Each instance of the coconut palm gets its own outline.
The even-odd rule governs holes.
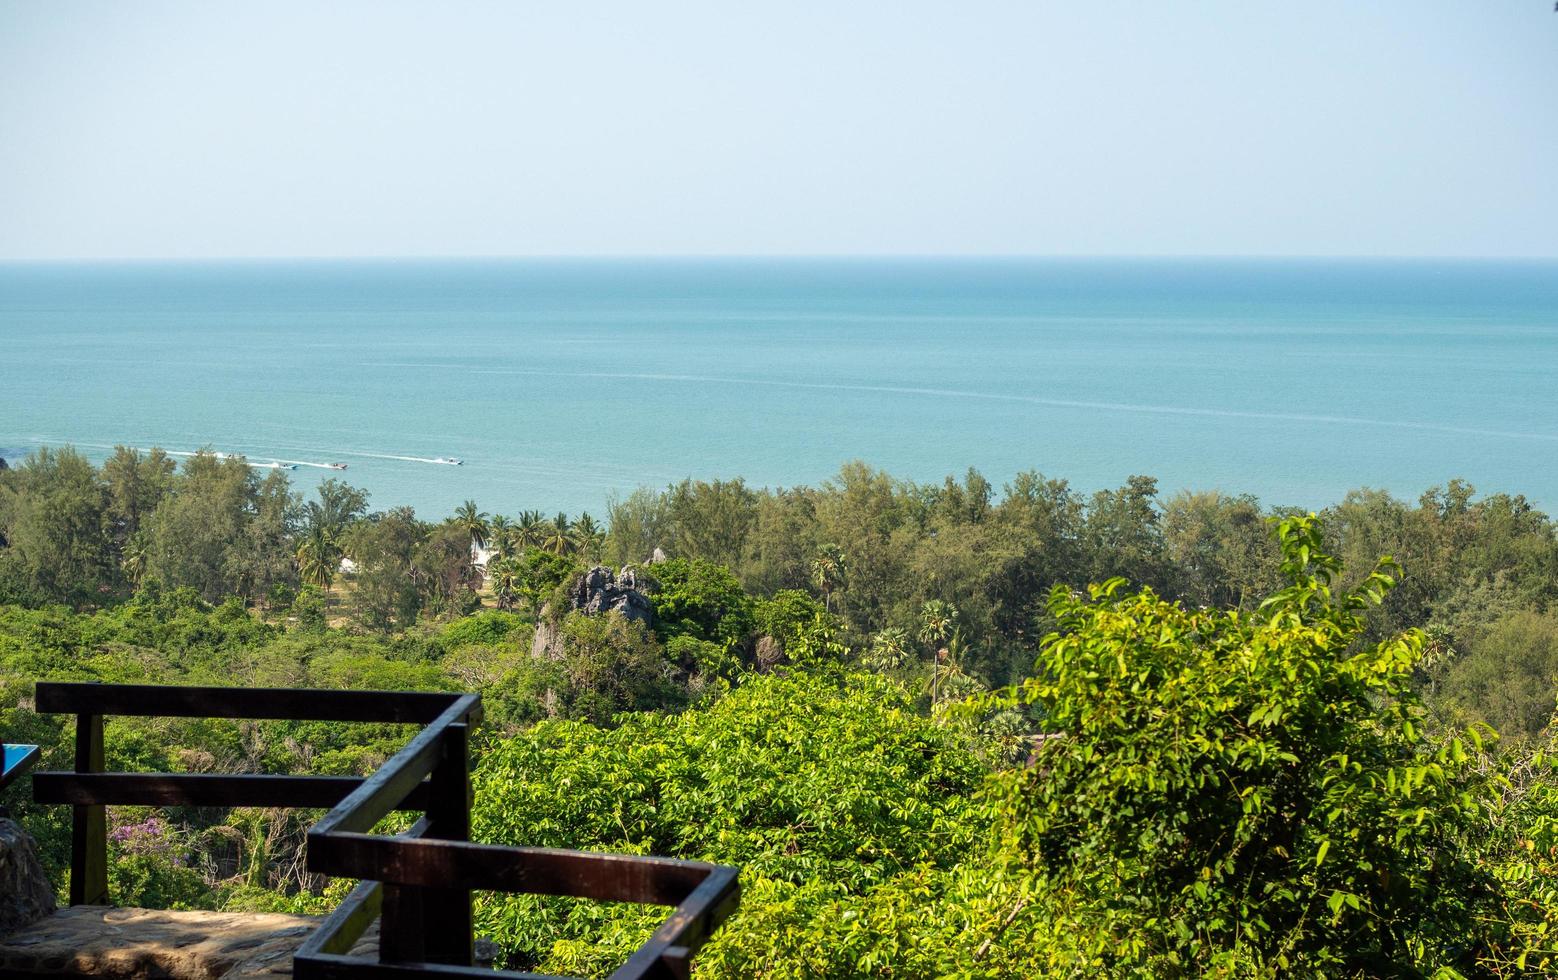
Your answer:
[[[589,561],[598,561],[605,535],[603,530],[593,518],[586,511],[573,524],[571,530],[575,548],[584,554]]]
[[[516,560],[510,558],[496,561],[490,566],[490,587],[499,610],[510,610],[521,594],[523,583],[523,574]]]
[[[574,542],[570,532],[571,524],[565,513],[559,512],[546,527],[545,534],[541,547],[546,550],[558,555],[570,554],[574,547]]]
[[[494,514],[488,522],[489,536],[489,542],[495,559],[507,556],[513,551],[514,522],[506,516],[501,514]]]
[[[480,511],[474,500],[466,500],[456,511],[452,521],[468,532],[473,544],[479,547],[485,547],[489,531],[488,514]]]
[[[330,533],[322,527],[317,527],[300,541],[296,554],[299,576],[304,583],[318,586],[328,592],[340,563],[343,552]]]
[[[835,545],[826,545],[821,548],[810,564],[811,579],[824,594],[826,611],[832,612],[831,599],[834,592],[845,584],[847,577],[847,559],[843,552]]]
[[[514,529],[513,538],[516,551],[521,552],[528,549],[541,547],[546,538],[546,522],[539,511],[528,510],[521,512]]]
[[[120,567],[133,586],[138,588],[144,578],[147,567],[148,550],[145,536],[139,533],[132,535],[124,545]]]

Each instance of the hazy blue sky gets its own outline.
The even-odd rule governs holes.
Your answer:
[[[1308,254],[1558,255],[1558,19],[1551,0],[1347,2],[1042,2],[551,2],[0,2],[0,257],[767,253]]]

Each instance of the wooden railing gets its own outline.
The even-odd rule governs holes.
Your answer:
[[[736,869],[695,861],[538,848],[494,846],[470,843],[469,733],[483,715],[479,696],[464,694],[38,683],[37,711],[76,714],[75,772],[35,772],[32,785],[36,802],[72,805],[71,904],[108,904],[105,805],[330,807],[308,833],[307,868],[319,874],[360,879],[358,886],[304,943],[295,956],[294,973],[301,980],[426,977],[535,978],[533,974],[473,968],[472,890],[489,890],[675,906],[668,920],[614,973],[613,980],[689,977],[692,956],[739,902]],[[104,773],[103,718],[110,715],[406,723],[425,727],[371,777]],[[423,813],[411,829],[394,837],[370,833],[383,817],[396,810]],[[378,960],[350,956],[348,952],[375,918],[382,916]]]

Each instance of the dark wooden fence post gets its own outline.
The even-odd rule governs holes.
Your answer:
[[[430,775],[427,838],[468,841],[470,837],[471,787],[469,777],[469,725],[453,724],[445,730],[443,759]],[[471,966],[473,955],[473,929],[471,891],[464,889],[425,889],[426,954],[429,962],[465,966]]]
[[[105,806],[100,805],[74,805],[72,813],[72,859],[70,885],[70,901],[72,905],[89,905],[108,904]],[[100,773],[104,769],[103,716],[94,714],[77,715],[76,736],[75,771],[79,773]]]
[[[470,966],[473,960],[473,926],[470,891],[466,889],[392,885],[384,884],[380,944],[380,960],[387,963],[426,962],[451,965]],[[466,841],[470,834],[469,725],[451,723],[444,732],[442,757],[430,775],[425,838]]]

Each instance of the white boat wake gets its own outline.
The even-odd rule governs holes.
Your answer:
[[[462,465],[463,461],[450,457],[431,458],[350,450],[338,450],[338,454],[361,457],[431,464],[454,465]]]
[[[187,458],[199,455],[203,452],[221,460],[242,456],[251,467],[272,469],[290,469],[305,467],[338,471],[348,470],[348,464],[341,462],[323,462],[275,457],[267,457],[263,454],[234,453],[215,450],[187,451],[157,447],[168,456]],[[455,457],[423,457],[343,449],[329,450],[335,455],[439,465],[463,466],[465,460]],[[99,449],[115,449],[118,444],[99,443],[65,440],[41,436],[32,436],[30,442],[47,445],[66,444]],[[152,450],[145,447],[127,447],[146,454]],[[294,452],[301,448],[305,451],[314,451],[305,447],[290,447]]]

